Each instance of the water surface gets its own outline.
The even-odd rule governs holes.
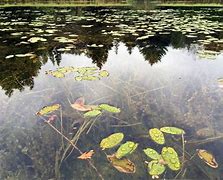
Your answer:
[[[174,126],[185,130],[186,161],[180,173],[167,169],[161,178],[202,179],[221,179],[223,170],[222,163],[222,138],[222,127],[223,89],[219,87],[218,79],[223,77],[223,36],[222,9],[173,10],[169,9],[148,11],[142,10],[92,8],[84,9],[29,9],[25,8],[15,9],[0,9],[0,51],[0,98],[2,103],[0,111],[0,145],[0,179],[99,179],[98,175],[86,161],[77,159],[78,154],[75,150],[58,166],[65,149],[66,141],[62,141],[60,135],[55,132],[39,117],[35,115],[42,107],[58,103],[62,105],[62,112],[56,112],[58,119],[52,124],[61,131],[60,118],[61,114],[63,121],[63,133],[71,139],[82,129],[76,145],[83,151],[96,150],[93,158],[94,164],[104,179],[151,179],[144,161],[149,161],[142,150],[147,147],[151,147],[160,152],[163,147],[153,142],[148,136],[148,130],[155,127]],[[132,174],[119,173],[107,160],[105,153],[101,150],[99,145],[101,140],[114,132],[122,132],[126,135],[124,141],[130,140],[139,143],[137,150],[128,158],[136,164],[136,173]],[[44,72],[67,66],[78,67],[92,66],[109,72],[109,77],[94,81],[75,81],[73,74],[62,78],[55,78]],[[83,113],[72,109],[69,103],[83,96],[88,104],[96,104],[106,103],[121,108],[121,113],[117,114],[105,113],[95,119],[87,119],[83,117]],[[197,149],[205,149],[213,153],[219,165],[216,170],[208,166],[197,156],[193,156]],[[182,154],[181,138],[169,135],[165,146],[173,146],[181,158]],[[106,151],[107,154],[113,154],[118,147]],[[209,129],[204,133],[199,133],[203,129]]]

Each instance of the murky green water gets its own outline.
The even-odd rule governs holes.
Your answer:
[[[155,10],[151,11],[120,9],[25,9],[20,9],[0,9],[0,98],[1,102],[0,115],[0,179],[66,179],[100,179],[99,173],[106,179],[150,179],[145,162],[151,160],[142,152],[145,148],[150,147],[160,152],[164,146],[174,147],[181,160],[183,155],[181,136],[165,135],[166,141],[165,145],[160,145],[151,140],[148,133],[150,128],[160,128],[164,126],[173,126],[181,128],[186,132],[184,136],[185,142],[184,162],[180,171],[173,171],[168,168],[160,177],[168,179],[223,179],[223,155],[222,150],[223,120],[223,90],[219,78],[223,78],[223,9],[181,10]],[[124,141],[133,141],[139,144],[136,150],[127,157],[136,165],[136,172],[132,174],[121,173],[113,167],[106,158],[106,154],[114,154],[118,147],[102,151],[99,145],[102,139],[117,131],[125,134]],[[92,160],[98,172],[93,169],[86,160],[76,159],[80,154],[75,150],[70,153],[71,149],[64,153],[69,144],[36,114],[41,108],[53,104],[60,104],[62,110],[53,112],[58,117],[51,124],[70,139],[74,139],[76,144],[82,152],[95,150]],[[98,67],[98,71],[105,70],[109,71],[109,76],[93,81],[79,81],[75,80],[76,73],[71,73],[62,78],[57,78],[44,72],[51,70],[55,70],[59,67]],[[81,96],[85,98],[86,104],[92,104],[96,105],[106,103],[120,108],[122,112],[116,114],[105,112],[95,118],[84,118],[83,113],[72,108],[70,104]],[[213,154],[218,164],[218,168],[213,168],[204,163],[196,153],[196,149],[205,149]]]

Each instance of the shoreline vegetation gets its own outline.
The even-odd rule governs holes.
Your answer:
[[[157,4],[158,7],[223,7],[223,4],[217,3],[160,3],[162,4]]]
[[[88,4],[84,3],[44,3],[29,3],[21,4],[23,3],[18,3],[16,4],[1,4],[0,6],[1,8],[8,7],[119,7],[128,6],[132,6],[132,4],[128,3],[92,3]]]
[[[0,4],[0,8],[9,7],[120,7],[131,6],[135,6],[131,3],[127,3],[129,2],[123,3],[86,3],[82,2],[84,3],[23,3],[5,4]],[[172,7],[211,7],[223,7],[223,4],[213,3],[157,3],[155,6],[160,8],[165,7],[171,8]]]

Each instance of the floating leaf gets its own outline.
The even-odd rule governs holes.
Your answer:
[[[130,154],[133,152],[134,152],[138,145],[138,143],[135,143],[131,141],[127,141],[127,142],[121,145],[115,154],[118,159],[122,159],[121,158]]]
[[[94,110],[89,111],[84,114],[84,117],[95,117],[101,114],[102,112],[99,110],[96,109]]]
[[[159,144],[164,144],[165,142],[164,136],[162,132],[158,129],[156,128],[151,129],[149,130],[149,134],[152,140]]]
[[[122,133],[115,133],[113,134],[112,134],[106,138],[105,138],[101,141],[100,146],[102,149],[102,150],[106,149],[111,148],[117,145],[123,140],[124,136],[124,134]]]
[[[219,78],[218,81],[218,86],[221,88],[223,88],[223,78]]]
[[[146,155],[150,158],[156,160],[157,160],[161,159],[161,155],[156,151],[155,150],[150,148],[147,148],[143,150]]]
[[[182,129],[175,127],[163,127],[159,129],[162,131],[162,132],[171,134],[178,135],[185,134],[185,131]]]
[[[135,173],[136,169],[136,168],[135,164],[128,159],[127,158],[119,159],[113,154],[114,155],[107,155],[107,159],[110,161],[114,168],[115,167],[119,172],[128,173]]]
[[[118,108],[107,104],[100,104],[99,107],[100,108],[103,110],[113,113],[119,113],[122,111]]]
[[[159,163],[157,160],[151,160],[153,161],[149,162],[148,167],[148,171],[151,176],[155,176],[156,177],[164,173],[165,169],[166,169],[164,165]]]
[[[53,112],[59,109],[60,107],[60,105],[58,104],[53,104],[55,105],[47,106],[43,107],[40,111],[36,113],[36,114],[40,116],[48,114]]]
[[[100,80],[100,78],[96,76],[76,76],[75,79],[77,81],[81,81],[85,80],[89,81]]]
[[[201,149],[197,149],[198,156],[208,165],[213,168],[217,168],[218,166],[218,164],[215,159],[213,155],[209,152],[205,150]]]
[[[47,39],[39,37],[33,37],[28,40],[30,43],[35,43],[39,41],[43,42],[47,41]]]
[[[50,71],[46,71],[46,74],[49,74],[57,78],[64,78],[65,76],[65,74],[61,72],[57,71],[53,71],[49,70]]]
[[[84,75],[89,75],[90,72],[96,73],[94,71],[98,70],[98,68],[96,67],[79,67],[77,71],[78,71],[79,74]]]
[[[103,70],[99,72],[99,75],[102,77],[108,77],[109,75],[108,71],[104,70]]]
[[[92,150],[88,151],[90,152],[85,152],[78,157],[78,159],[86,160],[87,159],[91,159],[91,158],[94,153],[94,151]]]
[[[98,106],[92,105],[86,105],[85,104],[84,105],[85,101],[84,97],[82,97],[78,98],[72,105],[71,103],[71,107],[79,111],[84,111],[82,112],[89,111],[90,111],[96,108]]]
[[[178,155],[175,150],[171,147],[163,147],[162,152],[163,153],[161,153],[164,160],[167,164],[170,169],[175,171],[179,170],[181,166],[180,163]]]

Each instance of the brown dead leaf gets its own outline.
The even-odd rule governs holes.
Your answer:
[[[72,108],[78,110],[79,111],[83,111],[83,112],[92,110],[92,106],[83,104],[85,103],[85,101],[84,97],[81,97],[79,98],[72,104],[71,105]]]
[[[89,152],[85,152],[78,157],[78,159],[86,160],[87,159],[91,159],[92,155],[94,154],[94,150],[90,150]]]

